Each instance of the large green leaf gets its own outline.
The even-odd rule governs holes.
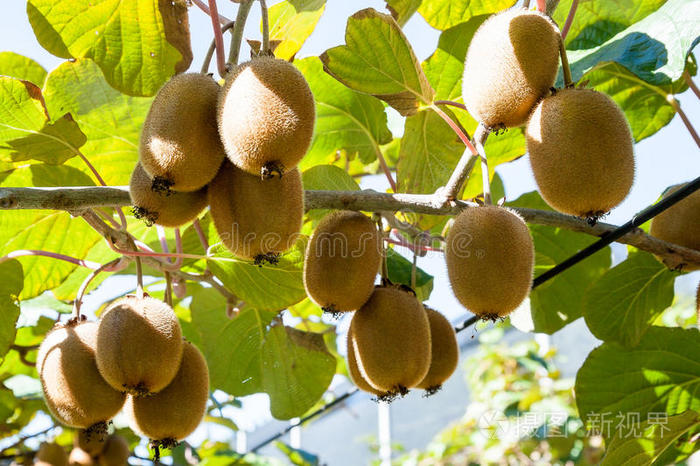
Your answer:
[[[407,39],[393,17],[378,12],[370,8],[355,13],[348,19],[345,37],[346,45],[335,47],[324,52],[320,57],[327,72],[347,86],[358,91],[373,95],[385,101],[405,116],[415,114],[421,104],[431,104],[434,93]]]
[[[665,413],[670,416],[682,413],[690,409],[700,411],[700,330],[691,329],[651,327],[634,348],[626,348],[617,343],[607,342],[592,351],[577,374],[575,388],[577,406],[581,418],[591,423],[600,421],[603,416],[611,420],[618,414],[634,413],[641,420],[647,420],[650,413]]]
[[[583,312],[588,327],[597,338],[606,341],[616,341],[626,346],[635,346],[647,330],[661,313],[672,304],[674,293],[673,285],[677,274],[670,271],[650,254],[642,252],[633,252],[627,259],[601,276],[593,285],[589,287],[584,300]]]
[[[298,52],[305,41],[310,36],[323,13],[325,8],[326,0],[284,0],[269,8],[270,39],[281,41],[275,50],[275,56],[282,59],[289,60]]]
[[[18,297],[23,287],[24,282],[22,265],[16,259],[0,263],[0,362],[4,360],[4,357],[15,340],[17,320],[20,314],[20,309],[18,301]]]
[[[604,466],[624,466],[651,465],[676,441],[695,427],[700,426],[700,413],[690,410],[674,416],[662,417],[652,421],[644,421],[635,426],[629,426],[631,430],[621,431],[615,434],[607,447],[605,456],[600,464]]]
[[[204,289],[194,294],[191,308],[193,323],[202,336],[203,348],[209,366],[212,388],[223,390],[235,396],[245,396],[253,393],[266,392],[270,397],[272,415],[280,419],[287,419],[301,415],[314,405],[326,390],[335,372],[336,366],[335,359],[326,349],[321,335],[301,332],[285,327],[275,318],[278,313],[247,308],[232,320],[227,318],[225,312],[225,300],[211,289]]]
[[[145,96],[154,95],[175,72],[187,70],[192,59],[189,36],[187,6],[185,0],[133,0],[129,1],[113,0],[29,0],[26,7],[29,19],[39,43],[51,53],[64,58],[91,58],[99,65],[110,85],[127,94]]]
[[[151,99],[127,97],[109,86],[99,68],[90,60],[83,59],[64,63],[50,73],[45,86],[44,94],[50,114],[62,114],[70,112],[88,138],[87,142],[81,150],[103,177],[108,185],[126,185],[138,158],[138,144],[142,124],[150,107]],[[89,172],[80,159],[70,160],[69,164],[86,172]]]
[[[411,18],[421,4],[422,0],[386,0],[387,8],[400,26],[404,26],[407,21]]]
[[[351,90],[323,72],[322,63],[314,56],[295,63],[307,80],[316,100],[316,120],[312,145],[301,163],[301,169],[332,160],[340,150],[345,151],[350,158],[358,156],[364,164],[372,162],[380,151],[380,146],[389,143],[393,138],[387,126],[387,117],[382,104],[376,98]]]
[[[571,51],[568,54],[573,79],[577,81],[586,73],[609,62],[615,62],[622,65],[645,82],[656,85],[669,85],[680,79],[685,68],[687,55],[699,40],[700,34],[700,10],[693,0],[670,0],[655,12],[618,33],[601,45],[591,49]]]
[[[210,260],[209,266],[214,275],[221,280],[224,285],[240,299],[250,306],[262,311],[278,311],[301,301],[306,296],[302,276],[306,240],[302,237],[292,249],[280,257],[279,263],[272,265],[267,263],[259,266],[250,261],[236,259],[227,251],[219,253],[216,257],[235,259],[230,261]]]
[[[583,302],[588,287],[602,276],[611,264],[610,248],[606,247],[584,261],[563,272],[534,289],[530,295],[530,310],[535,332],[551,334],[581,317],[583,312]],[[535,276],[543,273],[593,243],[596,239],[583,234],[563,229],[537,225],[529,225],[535,248]],[[525,194],[508,205],[551,210],[544,202],[536,191]]]
[[[412,262],[390,248],[387,251],[387,261],[388,277],[394,284],[402,284],[411,287]],[[416,269],[416,281],[414,290],[419,300],[424,301],[428,300],[433,289],[434,277],[423,270],[419,266]]]
[[[418,11],[430,25],[438,29],[443,30],[450,28],[466,21],[475,16],[494,13],[505,9],[515,4],[516,0],[482,0],[478,1],[472,0],[430,0],[422,3]]]
[[[0,52],[0,75],[8,76],[22,80],[28,81],[40,87],[42,86],[47,75],[46,71],[42,66],[32,59],[13,52]]]
[[[50,121],[40,89],[30,82],[6,76],[0,76],[0,159],[15,161],[33,159],[55,164],[60,164],[77,155],[86,138],[70,116],[66,115],[54,122]]]
[[[667,0],[626,0],[604,1],[583,0],[579,2],[574,20],[567,35],[566,42],[568,49],[588,49],[598,46],[612,37],[619,32],[657,10]],[[561,0],[553,15],[553,19],[559,24],[563,26],[571,8],[572,0]]]
[[[356,181],[344,170],[339,167],[332,165],[317,165],[303,172],[302,177],[303,185],[305,190],[323,190],[346,191],[356,191],[361,189]],[[314,226],[326,215],[332,210],[322,209],[308,211],[307,216]]]

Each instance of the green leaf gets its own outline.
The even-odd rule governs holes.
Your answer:
[[[388,277],[394,284],[403,284],[411,288],[412,262],[407,259],[392,249],[387,249],[387,259]],[[418,299],[422,302],[428,300],[433,289],[434,281],[434,277],[423,270],[419,266],[416,269],[416,285],[414,289]]]
[[[530,295],[530,310],[535,332],[551,334],[581,317],[583,313],[583,303],[588,286],[600,278],[611,265],[610,248],[606,248],[534,289]],[[542,273],[593,243],[596,239],[583,234],[563,229],[537,225],[529,225],[535,248],[535,276]],[[508,205],[513,206],[552,210],[544,202],[536,191],[524,195]]]
[[[350,88],[383,99],[405,117],[415,114],[421,104],[431,104],[434,93],[407,39],[394,19],[390,16],[368,8],[356,13],[348,19],[345,37],[346,45],[335,47],[324,52],[320,57],[326,72]]]
[[[85,135],[68,114],[52,123],[45,107],[41,91],[35,84],[6,76],[0,76],[0,157],[12,162],[33,159],[53,164],[61,164],[78,154],[80,148],[86,141]]]
[[[633,431],[619,432],[613,437],[607,448],[605,456],[600,464],[604,466],[651,465],[662,453],[687,432],[700,425],[700,413],[690,410],[683,413],[653,421],[644,421],[633,427]]]
[[[65,58],[91,58],[98,64],[110,85],[126,94],[144,96],[154,95],[167,80],[176,73],[187,69],[192,59],[186,1],[164,0],[30,0],[27,4],[27,13],[37,39],[44,48],[55,55]]]
[[[80,126],[88,140],[81,150],[102,176],[108,185],[127,185],[132,171],[138,158],[138,148],[140,132],[152,99],[148,98],[137,98],[125,96],[108,85],[100,69],[90,59],[64,63],[50,73],[45,86],[44,94],[49,112],[62,115],[69,112]],[[74,159],[67,163],[89,174],[89,172],[82,160]]]
[[[566,40],[567,48],[572,50],[593,48],[605,42],[619,32],[657,10],[667,0],[617,0],[613,2],[580,1],[576,12],[575,19],[571,25]],[[564,24],[572,5],[572,0],[561,0],[553,15],[553,19],[560,25]]]
[[[203,336],[204,350],[210,370],[212,389],[220,389],[235,396],[242,396],[265,391],[270,397],[272,415],[280,420],[300,416],[316,403],[328,387],[336,369],[335,359],[326,349],[321,335],[302,332],[285,327],[275,318],[278,313],[247,308],[243,310],[232,321],[225,316],[225,299],[211,289],[204,289],[194,295],[191,307],[193,323]]]
[[[337,81],[324,72],[321,62],[315,56],[294,62],[307,80],[316,100],[316,120],[312,144],[301,164],[301,169],[332,160],[341,149],[351,158],[357,155],[365,165],[376,159],[382,145],[391,141],[392,136],[387,126],[387,117],[383,105],[377,99],[352,90]]]
[[[15,340],[17,319],[19,318],[20,312],[18,297],[23,288],[24,282],[22,265],[16,259],[0,263],[0,361],[2,361]]]
[[[387,9],[389,10],[399,25],[403,27],[418,9],[421,4],[422,0],[386,0]]]
[[[655,12],[620,32],[598,47],[585,50],[569,51],[568,55],[573,79],[577,81],[586,73],[609,62],[615,62],[622,65],[645,82],[656,85],[669,85],[680,79],[685,68],[687,55],[698,41],[700,34],[700,8],[694,7],[692,0],[669,0]]]
[[[18,54],[13,52],[0,52],[0,75],[4,75],[22,80],[28,81],[38,86],[42,86],[46,78],[47,74],[46,70],[39,64],[30,58]]]
[[[317,165],[303,172],[302,177],[303,186],[305,190],[322,190],[345,191],[358,191],[360,188],[356,181],[344,170],[339,167],[332,165]],[[308,211],[307,216],[312,222],[314,226],[326,215],[332,211],[324,208]]]
[[[431,0],[422,3],[418,11],[429,24],[437,29],[442,30],[450,28],[467,21],[474,16],[495,13],[510,7],[516,3],[515,0],[482,0],[478,1],[470,0]]]
[[[590,424],[600,420],[604,414],[609,419],[619,414],[634,413],[641,420],[647,420],[649,413],[665,413],[670,416],[682,413],[690,409],[700,411],[700,351],[700,330],[691,329],[651,327],[634,348],[626,348],[615,342],[607,342],[592,351],[577,374],[575,388],[578,410],[582,419]]]
[[[269,8],[270,40],[282,41],[275,50],[275,56],[281,59],[288,60],[292,59],[315,28],[325,9],[326,0],[285,0]]]
[[[589,329],[599,339],[605,341],[616,341],[625,346],[635,346],[647,330],[664,310],[673,303],[674,291],[674,282],[677,274],[670,271],[650,254],[642,252],[634,252],[624,261],[608,271],[589,287],[584,300],[584,316]]]
[[[281,256],[278,264],[274,265],[266,264],[259,266],[250,261],[236,259],[228,252],[222,252],[215,257],[229,258],[234,260],[230,261],[210,260],[209,266],[214,275],[221,280],[223,285],[248,305],[262,311],[278,311],[301,301],[306,296],[302,276],[306,239],[301,238],[291,250]]]

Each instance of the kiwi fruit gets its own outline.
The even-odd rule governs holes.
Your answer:
[[[97,430],[93,429],[81,429],[74,438],[74,447],[84,451],[93,457],[99,455],[104,449],[108,435],[106,425],[104,429]]]
[[[659,214],[652,219],[650,230],[651,235],[665,241],[700,251],[700,190],[696,191]],[[686,184],[678,184],[667,189],[663,196],[665,198],[684,186]]]
[[[428,396],[433,394],[440,390],[444,382],[453,374],[457,367],[459,356],[459,347],[454,329],[450,322],[439,312],[424,305],[430,326],[431,338],[431,361],[429,371],[423,379],[416,387],[425,390]]]
[[[349,334],[359,372],[369,385],[387,395],[404,394],[423,380],[429,369],[431,357],[430,329],[427,315],[423,306],[413,293],[397,286],[377,286],[369,299],[354,315],[351,322]]]
[[[357,310],[368,300],[374,289],[374,283],[382,258],[382,240],[375,223],[363,213],[348,211],[336,211],[324,217],[315,230],[306,249],[303,277],[306,291],[311,300],[325,311],[333,313]]]
[[[113,434],[108,437],[104,450],[97,458],[97,463],[101,466],[122,466],[126,465],[128,459],[131,454],[129,445],[125,438],[117,434]]]
[[[160,392],[150,397],[130,398],[126,405],[125,410],[129,416],[134,430],[151,439],[151,444],[156,447],[170,448],[193,432],[201,421],[205,413],[206,405],[209,394],[209,376],[206,362],[201,352],[189,342],[185,342],[182,361],[177,374],[170,384]]]
[[[63,447],[55,443],[51,442],[52,443],[42,443],[35,457],[34,465],[49,466],[68,466],[68,455]]]
[[[308,149],[312,138],[315,119],[315,107],[313,95],[303,75],[289,62],[271,57],[259,57],[240,65],[227,78],[219,98],[217,115],[220,134],[228,159],[241,169],[253,175],[265,177],[279,175],[295,167],[303,157]]]
[[[178,192],[172,191],[170,196],[151,190],[152,180],[140,164],[137,164],[131,176],[129,190],[132,203],[134,207],[132,211],[136,217],[145,221],[148,226],[156,224],[168,227],[179,227],[195,219],[206,207],[208,200],[206,187],[190,192]]]
[[[545,14],[520,8],[513,8],[492,16],[478,28],[470,43],[466,57],[463,78],[463,99],[469,113],[489,129],[500,129],[522,126],[537,102],[549,93],[555,81],[558,70],[560,35],[557,27]]]
[[[352,329],[350,328],[347,334],[347,366],[351,381],[360,389],[364,391],[375,395],[380,398],[385,397],[385,392],[376,389],[367,382],[362,375],[359,369],[355,355],[355,349],[353,344]]]
[[[96,425],[101,425],[116,415],[125,403],[125,396],[106,383],[98,370],[96,362],[96,345],[98,326],[95,322],[73,322],[65,324],[58,324],[49,332],[38,350],[36,366],[40,379],[46,404],[53,416],[62,424],[72,427],[86,429]]]
[[[527,126],[526,135],[530,162],[538,188],[544,200],[553,208],[561,212],[586,218],[596,218],[612,209],[623,201],[632,187],[635,171],[632,133],[623,112],[609,96],[591,89],[561,89],[553,95],[542,100],[533,112]]]
[[[239,169],[229,162],[225,162],[219,173],[209,186],[209,202],[211,215],[216,229],[224,245],[236,256],[243,259],[251,259],[260,264],[266,261],[276,264],[279,254],[287,250],[296,242],[301,228],[303,216],[303,190],[300,172],[296,168],[287,172],[284,177],[278,178],[263,179],[259,176],[254,176]]]
[[[102,376],[113,388],[137,396],[147,396],[164,389],[173,379],[178,370],[183,350],[182,331],[177,317],[171,307],[162,301],[146,296],[142,298],[132,295],[128,295],[110,304],[101,315],[97,336],[97,348],[96,352],[97,366]]]
[[[485,320],[493,320],[504,317],[517,308],[528,295],[532,284],[534,265],[534,246],[527,225],[517,214],[505,208],[494,206],[483,206],[464,209],[455,219],[446,239],[445,258],[450,282],[455,296],[470,311]]]
[[[207,185],[216,174],[225,154],[218,133],[216,117],[217,102],[220,86],[208,75],[196,73],[186,73],[174,76],[160,90],[153,101],[142,128],[139,149],[139,160],[144,169],[153,180],[152,187],[155,191],[167,192],[171,189],[177,191],[196,191]]]
[[[96,465],[94,458],[90,454],[83,450],[75,446],[71,451],[68,458],[68,462],[69,466],[92,466]]]

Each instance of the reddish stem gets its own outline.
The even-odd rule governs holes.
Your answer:
[[[668,95],[667,100],[674,109],[678,114],[696,144],[700,148],[700,137],[687,116],[681,107],[679,102],[678,102],[673,95]]]
[[[466,106],[463,104],[456,102],[448,100],[438,100],[434,102],[437,105],[446,105],[451,106],[462,109],[462,110],[467,111]]]
[[[465,145],[472,153],[474,155],[478,155],[476,148],[472,144],[468,137],[456,123],[443,111],[436,105],[432,105],[431,107],[437,114],[443,118],[458,136]]]
[[[537,0],[537,7],[538,11],[542,13],[546,13],[546,0]]]
[[[209,249],[209,246],[208,241],[202,229],[200,224],[199,219],[195,219],[192,224],[197,234],[205,252]]]
[[[75,258],[73,257],[57,253],[39,250],[17,250],[11,252],[5,256],[0,258],[0,263],[19,257],[30,256],[43,256],[61,260],[94,270],[99,269],[103,265],[98,263]]]
[[[97,180],[99,184],[103,186],[108,186],[97,170],[80,150],[77,150],[77,154],[91,171]],[[127,221],[125,216],[120,207],[115,207],[121,223],[123,229],[127,229]]]
[[[573,22],[574,17],[576,13],[579,1],[580,0],[573,0],[571,7],[564,25],[561,31],[562,42],[565,39],[568,33]]]
[[[206,14],[210,16],[211,16],[210,11],[206,4],[201,0],[192,0],[193,3],[198,7]],[[218,16],[219,22],[223,25],[224,25],[231,22],[231,20],[230,20],[224,16],[219,14]]]
[[[216,0],[208,0],[210,12],[210,16],[213,28],[216,51],[217,65],[220,76],[225,76],[227,71],[226,68],[226,61],[223,43],[223,36],[220,25],[218,21],[218,12]]]
[[[418,251],[416,250],[425,251],[431,251],[440,252],[444,251],[440,248],[435,248],[430,246],[420,245],[415,245],[407,241],[398,235],[398,230],[394,229],[391,231],[396,235],[396,239],[390,238],[386,238],[386,241],[393,244],[405,247],[413,251]]]
[[[95,270],[84,280],[79,289],[74,302],[73,311],[74,317],[79,320],[81,316],[80,309],[81,308],[85,293],[89,285],[96,276],[103,272],[116,272],[125,269],[128,265],[129,261],[122,258],[118,258],[101,266]]]
[[[393,192],[398,193],[398,188],[396,183],[394,180],[390,170],[383,155],[379,149],[376,150],[376,155],[380,165],[390,185]]]

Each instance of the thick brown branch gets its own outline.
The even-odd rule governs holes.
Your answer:
[[[120,249],[128,249],[125,232],[118,231],[108,226],[93,212],[87,209],[100,206],[126,206],[131,205],[127,187],[87,187],[83,188],[0,188],[0,209],[41,209],[64,210],[80,214],[105,237],[111,237]],[[433,215],[455,215],[465,208],[472,207],[477,204],[461,201],[453,201],[443,205],[443,201],[438,195],[387,193],[366,190],[362,191],[305,191],[306,209],[336,209],[359,210],[370,212],[395,212],[399,211]],[[700,268],[700,252],[662,241],[646,234],[640,229],[621,237],[618,242],[661,256],[669,267],[674,268],[681,264],[696,268]],[[557,212],[523,208],[514,208],[529,223],[561,228],[600,237],[616,229],[615,225],[601,223],[591,226],[584,220]],[[160,270],[164,264],[156,259],[146,257],[143,262]],[[192,276],[177,271],[172,274],[191,281]]]

